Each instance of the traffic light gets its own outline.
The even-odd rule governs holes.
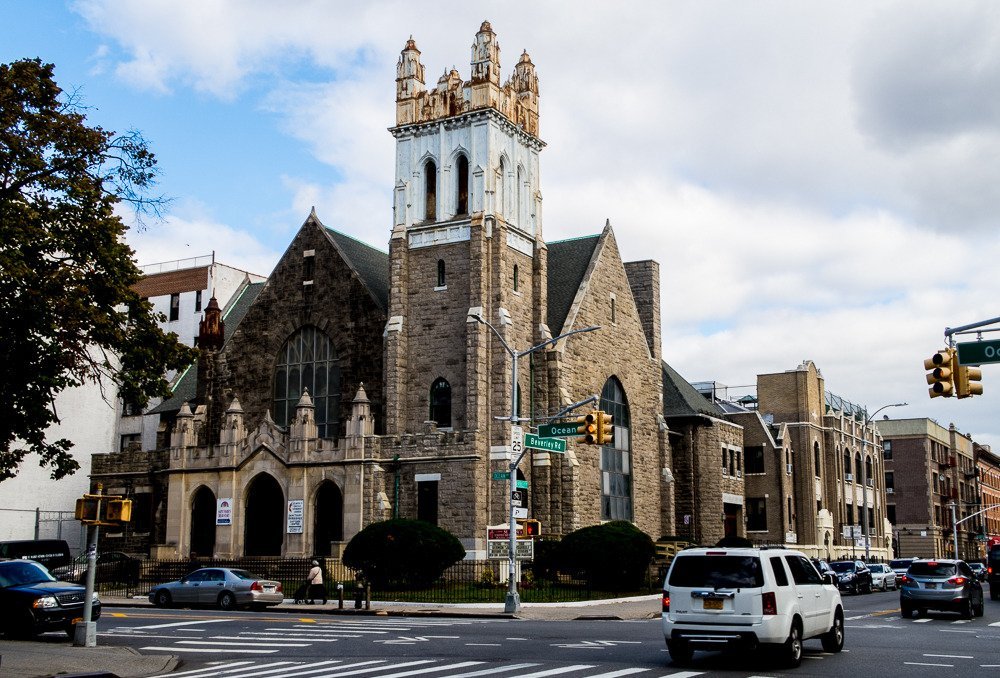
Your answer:
[[[531,538],[541,536],[541,528],[540,521],[533,519],[528,519],[523,521],[523,534],[525,538]]]
[[[578,428],[577,426],[577,433],[583,437],[577,438],[577,442],[588,444],[597,444],[598,427],[597,422],[596,411],[577,417]]]
[[[954,379],[955,387],[955,391],[958,398],[964,398],[983,394],[983,386],[980,382],[982,378],[982,372],[980,368],[957,365]]]
[[[132,501],[128,499],[111,499],[106,502],[106,521],[130,522],[131,517]]]
[[[926,375],[927,382],[930,386],[929,393],[931,398],[942,396],[950,398],[953,394],[954,367],[958,364],[954,349],[949,348],[937,352],[930,358],[924,361],[924,368],[931,371]]]
[[[99,500],[96,496],[86,495],[76,500],[75,515],[75,519],[85,523],[95,523],[99,521]]]
[[[602,445],[609,445],[613,443],[613,436],[612,415],[606,413],[602,411],[596,411],[597,427],[597,444]]]

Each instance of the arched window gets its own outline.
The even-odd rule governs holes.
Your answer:
[[[331,340],[314,326],[305,326],[288,339],[279,353],[274,374],[274,394],[273,419],[279,426],[287,426],[295,416],[295,408],[303,392],[307,389],[315,407],[315,420],[320,438],[336,438],[339,434],[339,418],[340,378],[339,361],[334,352]]]
[[[430,396],[429,419],[435,422],[439,428],[450,428],[452,424],[451,421],[451,388],[449,382],[443,378],[439,378],[433,382],[430,391]]]
[[[425,179],[425,216],[426,220],[432,221],[436,219],[436,189],[437,171],[436,166],[433,160],[428,160],[424,167]]]
[[[852,473],[851,458],[849,450],[846,447],[843,454],[843,464],[844,468],[845,478],[846,480],[846,475],[850,475]]]
[[[505,211],[505,183],[506,167],[503,159],[501,158],[498,171],[495,212],[499,215],[503,215]]]
[[[524,205],[523,196],[524,190],[523,185],[523,174],[522,167],[519,165],[517,169],[516,178],[516,198],[517,202],[516,207],[515,217],[517,221],[517,225],[523,227],[525,222],[523,213]]]
[[[855,482],[861,482],[862,474],[862,463],[860,453],[856,453],[855,458]]]
[[[631,521],[633,517],[631,475],[631,453],[630,414],[625,392],[617,378],[611,376],[603,387],[600,400],[600,409],[613,417],[613,443],[601,447],[601,520],[622,520]]]
[[[469,166],[467,158],[463,155],[459,155],[456,163],[457,179],[457,188],[456,215],[464,215],[469,213],[468,204]]]
[[[516,263],[513,268],[513,291],[519,291],[519,268]]]
[[[444,287],[446,284],[446,278],[445,271],[446,273],[445,262],[442,260],[438,260],[437,265],[437,287]]]
[[[870,484],[872,483],[873,473],[872,462],[871,457],[866,455],[865,462],[865,475],[866,481]]]
[[[821,477],[821,468],[820,448],[818,442],[814,441],[814,445],[813,450],[814,454],[815,476],[817,477]]]

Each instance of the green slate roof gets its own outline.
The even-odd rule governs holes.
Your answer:
[[[193,364],[182,374],[170,397],[145,414],[155,414],[179,411],[184,402],[192,402],[197,394],[197,365]],[[224,345],[228,343],[231,337],[264,286],[264,282],[248,284],[236,299],[230,302],[229,306],[224,312],[223,319],[225,323],[224,330]]]
[[[664,417],[678,417],[709,416],[723,419],[724,412],[717,405],[706,398],[669,365],[664,360],[662,364],[663,382],[663,411]]]
[[[594,235],[548,243],[548,272],[547,283],[548,291],[547,324],[554,337],[561,332],[573,302],[580,287],[589,264],[601,235]]]
[[[347,261],[348,265],[357,273],[363,283],[371,292],[383,311],[387,311],[389,302],[390,267],[388,253],[384,252],[351,237],[326,227],[326,231],[334,241]]]

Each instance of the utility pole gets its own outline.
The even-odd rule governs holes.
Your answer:
[[[508,344],[498,330],[478,313],[470,312],[467,318],[487,326],[496,336],[511,359],[511,407],[509,417],[497,417],[509,420],[511,425],[511,457],[509,465],[509,519],[508,590],[505,601],[504,613],[514,613],[520,610],[520,598],[517,590],[516,571],[516,532],[517,526],[515,514],[514,496],[517,469],[527,450],[523,443],[523,431],[518,422],[529,419],[518,417],[517,404],[518,364],[519,359],[571,335],[598,330],[601,326],[593,326],[567,332],[523,351],[517,351]]]

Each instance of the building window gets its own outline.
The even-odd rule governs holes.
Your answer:
[[[175,321],[179,319],[180,293],[175,293],[170,295],[170,300],[169,321]]]
[[[446,286],[446,266],[444,260],[438,260],[437,265],[437,287],[441,288]]]
[[[722,471],[723,475],[728,475],[729,471],[728,460],[728,450],[723,447],[722,450]]]
[[[611,323],[616,323],[616,299],[613,294],[610,299],[611,315],[610,319]]]
[[[890,523],[894,525],[896,524],[896,506],[893,504],[887,504],[886,509],[886,516]]]
[[[443,378],[439,378],[433,382],[430,391],[430,405],[429,416],[430,420],[435,422],[439,428],[450,428],[452,424],[451,421],[451,388],[449,382]]]
[[[813,451],[814,453],[814,471],[815,477],[822,477],[821,469],[822,469],[820,450],[818,442],[814,441]]]
[[[892,440],[883,440],[883,460],[892,460]]]
[[[499,215],[503,215],[505,211],[505,180],[506,168],[503,159],[501,158],[498,171],[495,212]]]
[[[469,174],[469,164],[467,159],[464,155],[460,155],[457,160],[456,164],[457,174],[457,192],[456,215],[463,215],[468,214],[468,196]]]
[[[425,480],[417,482],[417,520],[427,522],[434,525],[438,525],[438,489],[439,481],[435,480]]]
[[[851,525],[855,525],[854,514],[854,509],[853,505],[849,504],[846,507],[846,524]]]
[[[603,387],[600,400],[600,409],[613,417],[613,443],[601,447],[601,520],[622,520],[631,521],[633,517],[631,475],[631,456],[630,413],[625,394],[620,383],[615,377],[610,377]]]
[[[202,291],[198,290],[195,294],[195,313],[202,311]]]
[[[767,531],[766,498],[746,498],[747,516],[747,523],[746,527],[747,531]]]
[[[432,221],[436,219],[436,186],[437,172],[435,163],[431,160],[428,160],[424,167],[425,179],[425,220]]]
[[[787,498],[787,519],[789,528],[793,526],[794,517],[792,505],[792,499],[789,495]]]
[[[315,257],[314,250],[309,250],[304,253],[303,260],[302,278],[303,282],[313,281],[315,273]]]
[[[522,167],[518,166],[516,174],[516,201],[517,201],[515,214],[515,218],[517,225],[523,228],[524,226],[524,217],[523,213],[524,207],[523,192],[524,194],[522,171]]]
[[[854,465],[855,473],[855,482],[861,483],[862,473],[862,463],[860,453],[856,453],[855,458],[855,467]]]
[[[513,268],[513,292],[519,292],[519,268],[516,263]]]
[[[340,367],[331,340],[315,326],[305,326],[292,336],[282,348],[278,356],[274,380],[274,397],[273,416],[276,423],[281,426],[287,426],[295,416],[295,408],[304,391],[308,391],[315,408],[315,420],[320,438],[336,438],[339,431]]]
[[[142,407],[134,401],[123,400],[122,405],[122,416],[127,417],[138,416],[142,415]]]
[[[763,446],[752,446],[745,448],[745,465],[747,474],[756,473],[765,473],[764,449]]]
[[[891,470],[885,473],[885,485],[887,493],[894,493],[894,474]]]
[[[120,436],[120,451],[124,452],[130,449],[141,449],[141,434],[137,433],[125,434]]]
[[[864,465],[865,465],[865,478],[868,485],[871,486],[873,481],[873,470],[871,457],[866,454]]]

